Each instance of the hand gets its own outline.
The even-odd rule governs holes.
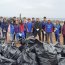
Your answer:
[[[53,31],[56,32],[56,30]]]
[[[58,35],[61,36],[61,34]]]
[[[44,31],[42,28],[41,31]]]
[[[38,31],[39,31],[39,29],[35,29]]]
[[[46,34],[45,30],[44,33],[45,34]]]

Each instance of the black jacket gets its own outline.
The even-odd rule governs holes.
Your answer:
[[[37,20],[34,25],[34,28],[37,29],[41,30],[42,29],[42,25],[41,22],[37,22]]]

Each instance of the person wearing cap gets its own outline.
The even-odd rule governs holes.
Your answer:
[[[45,38],[45,43],[47,40],[47,36],[45,30],[45,26],[47,22],[46,17],[44,17],[42,23],[42,40],[44,43],[44,36]]]
[[[32,29],[33,31],[32,23],[30,18],[28,18],[28,21],[26,25],[27,27],[27,33],[26,34],[27,38],[30,36],[32,36]]]
[[[55,38],[57,43],[60,43],[60,35],[59,35],[61,32],[61,26],[59,20],[56,20],[55,31],[54,29],[55,34]]]
[[[64,46],[65,44],[65,20],[64,23],[62,27],[62,28],[63,40]]]
[[[45,26],[45,31],[47,35],[47,43],[49,43],[49,37],[50,39],[50,43],[53,43],[52,38],[53,26],[54,26],[52,22],[50,21],[52,20],[48,20],[48,21]]]
[[[42,26],[39,18],[36,18],[36,21],[34,25],[35,30],[34,32],[34,36],[35,38],[38,34],[40,42],[41,40],[41,32]]]

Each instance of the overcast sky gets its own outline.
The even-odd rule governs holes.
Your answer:
[[[65,18],[65,0],[0,0],[0,16],[19,16],[20,12],[21,13],[23,18],[24,16],[27,17],[42,17],[47,16],[49,18]]]

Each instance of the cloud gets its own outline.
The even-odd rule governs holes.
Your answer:
[[[1,0],[0,3],[0,15],[5,16],[19,16],[20,12],[22,15],[23,16],[30,17],[34,17],[32,16],[37,17],[41,17],[46,16],[51,18],[55,17],[56,18],[60,18],[65,17],[64,12],[65,14],[65,6],[64,8],[65,4],[65,0]]]

